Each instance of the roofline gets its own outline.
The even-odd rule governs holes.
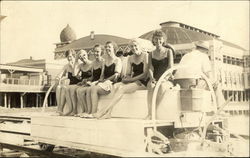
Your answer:
[[[74,49],[75,51],[78,50],[82,49],[86,50],[90,50],[94,48],[92,47],[88,47],[84,48],[74,48]],[[59,50],[61,51],[55,50],[59,48],[55,48],[53,52],[55,53],[64,52],[68,50],[70,50],[68,49],[66,50]],[[122,43],[118,45],[118,49],[119,47],[120,46],[124,46],[129,44],[126,43]],[[73,48],[69,48],[72,49],[73,49]]]
[[[27,64],[40,63],[44,63],[42,62],[46,63],[46,59],[43,59],[33,60],[30,62],[29,63],[25,62],[21,62],[19,61],[26,60],[30,60],[28,59],[22,59],[20,60],[19,60],[15,62],[10,62],[6,64],[8,65],[21,64]]]
[[[5,64],[0,64],[0,70],[5,69],[6,70],[10,70],[10,69],[18,71],[33,72],[43,72],[43,69],[41,68],[30,67],[22,66],[11,65]]]
[[[209,34],[211,34],[211,35],[216,37],[217,38],[221,37],[220,36],[210,32],[197,28],[183,23],[174,21],[169,21],[161,23],[160,22],[160,26],[161,26],[165,24],[174,23],[179,24],[184,26],[189,27],[195,30],[199,30],[197,31],[202,32]]]
[[[231,42],[221,39],[216,39],[222,42],[223,44],[224,45],[225,45],[239,49],[244,50],[242,51],[247,51],[247,50],[240,46]]]

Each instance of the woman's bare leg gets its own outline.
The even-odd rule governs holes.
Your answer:
[[[128,93],[132,93],[141,88],[143,86],[141,86],[136,83],[130,83],[126,84],[119,85],[119,87],[117,88],[112,100],[111,100],[110,104],[97,112],[96,115],[97,118],[101,117],[104,118],[109,118],[111,114],[111,112],[113,108],[121,99],[123,95],[123,94]]]
[[[72,115],[78,114],[77,113],[77,97],[76,90],[80,87],[76,85],[72,86],[71,86],[69,90],[72,103]]]
[[[82,107],[81,108],[81,112],[79,113],[82,113],[87,112],[86,97],[86,92],[88,87],[80,87],[76,90],[77,96],[77,100],[78,106]]]
[[[66,88],[63,86],[61,86],[60,89],[60,95],[58,107],[57,112],[60,114],[58,115],[63,115],[63,112],[66,100],[65,96],[65,92]]]
[[[66,95],[65,97],[66,93],[65,95],[66,88],[64,85],[61,89],[61,97],[60,102],[62,110],[63,111],[66,101]]]
[[[97,85],[98,86],[94,86],[91,88],[91,92],[92,108],[91,113],[95,113],[97,112],[97,108],[99,99],[99,95],[104,95],[109,94],[109,91],[105,91],[104,89]]]
[[[152,97],[154,89],[154,87],[153,89],[150,83],[149,83],[147,87],[148,89],[147,95],[148,109],[148,114],[145,119],[151,119],[152,117]]]
[[[56,94],[57,108],[57,112],[62,112],[61,104],[60,99],[61,101],[61,86],[58,85],[56,88]]]
[[[65,88],[65,92],[64,90],[65,94],[66,102],[67,103],[65,108],[65,112],[64,115],[66,115],[66,116],[72,113],[72,108],[73,110],[72,103],[69,90],[72,85],[67,86]]]
[[[86,99],[87,109],[86,113],[90,114],[92,111],[92,107],[91,94],[91,88],[93,87],[88,87],[86,91]]]

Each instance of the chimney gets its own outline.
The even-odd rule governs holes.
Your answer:
[[[32,56],[30,56],[30,60],[33,60]]]
[[[92,31],[91,30],[90,35],[91,40],[94,40],[94,31]]]

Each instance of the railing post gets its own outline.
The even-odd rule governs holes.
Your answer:
[[[20,93],[20,98],[21,108],[23,108],[23,95],[24,94]]]
[[[7,108],[7,93],[4,93],[4,107]]]
[[[38,100],[39,96],[38,95],[40,94],[36,93],[36,106],[38,109],[39,105],[37,104],[39,104]]]
[[[10,95],[8,96],[7,97],[8,108],[11,108],[11,96]]]

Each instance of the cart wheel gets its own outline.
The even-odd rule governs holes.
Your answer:
[[[38,143],[41,150],[44,151],[52,152],[55,146],[53,145],[42,143]]]

